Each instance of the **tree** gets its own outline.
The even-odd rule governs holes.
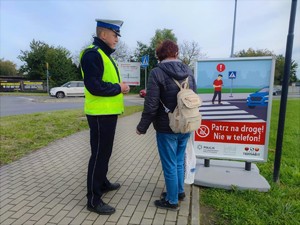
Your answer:
[[[4,58],[0,59],[0,76],[2,75],[9,76],[7,75],[12,76],[14,76],[18,74],[18,70],[16,68],[16,64],[11,61],[7,60],[3,60],[5,59]]]
[[[261,49],[255,50],[251,48],[250,47],[247,51],[243,50],[240,51],[233,55],[236,57],[247,57],[266,56],[272,56],[276,58],[275,72],[274,77],[274,84],[277,85],[281,85],[284,75],[284,71],[285,57],[282,55],[275,55],[273,52],[266,49]],[[291,83],[297,81],[296,70],[297,72],[298,65],[293,59],[291,63],[290,74],[290,78],[289,82]]]
[[[42,80],[46,79],[46,67],[45,69],[46,61],[46,52],[49,50],[50,46],[42,42],[33,40],[30,44],[30,47],[31,51],[22,51],[21,49],[21,55],[17,56],[21,61],[25,62],[25,64],[21,66],[20,71],[24,73],[29,78],[27,79],[38,80]]]
[[[21,71],[27,74],[28,79],[37,80],[47,80],[46,69],[46,62],[49,66],[50,82],[50,86],[57,86],[62,84],[71,80],[75,80],[82,79],[78,69],[76,65],[72,62],[72,58],[70,52],[66,49],[62,47],[58,47],[56,48],[45,43],[40,41],[33,40],[30,44],[30,51],[21,51],[21,55],[17,58],[26,63],[20,67],[20,71]]]
[[[157,64],[157,60],[155,52],[158,45],[163,41],[167,39],[177,42],[177,39],[171,29],[162,29],[164,30],[156,29],[155,34],[151,39],[150,45],[149,46],[141,42],[137,42],[137,47],[135,51],[133,56],[131,57],[131,61],[135,61],[137,62],[141,61],[142,56],[149,55],[149,66],[147,67],[147,71],[151,71]],[[141,75],[141,86],[143,86],[145,82],[145,77]],[[142,69],[141,74],[144,74],[144,69]]]
[[[194,66],[194,62],[201,58],[205,57],[205,54],[201,54],[200,48],[197,42],[193,41],[192,42],[184,41],[183,43],[179,45],[179,59],[184,63],[189,66],[193,68]]]
[[[282,83],[284,76],[284,72],[285,58],[282,54],[277,56],[276,57],[275,74],[274,83],[277,84],[282,84]],[[298,66],[298,65],[293,59],[291,63],[290,74],[290,78],[289,83],[292,83],[297,82],[297,78],[296,73]]]
[[[114,53],[112,55],[115,60],[121,62],[128,62],[130,59],[130,54],[131,56],[128,46],[124,43],[126,42],[120,41],[119,41],[116,47],[116,49]]]
[[[51,48],[47,51],[46,56],[46,61],[49,65],[50,81],[50,86],[57,86],[72,80],[82,80],[82,76],[81,75],[77,69],[77,66],[72,62],[72,58],[70,52],[66,49],[62,47],[59,47],[55,48]]]
[[[151,40],[150,47],[155,50],[158,46],[161,43],[165,40],[169,39],[175,42],[177,42],[177,39],[171,29],[162,29],[164,30],[157,29],[154,36]]]

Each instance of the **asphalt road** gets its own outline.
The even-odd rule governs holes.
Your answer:
[[[38,112],[44,112],[61,110],[70,109],[76,109],[83,108],[84,102],[84,97],[68,97],[61,99],[54,98],[49,96],[0,96],[0,117],[4,116],[24,114],[28,114]],[[137,95],[125,95],[124,100],[126,106],[139,105],[143,105],[144,99],[140,97],[136,94]],[[299,93],[295,95],[289,95],[289,98],[298,98],[300,97]],[[203,100],[210,100],[212,96],[208,96],[207,99],[203,95]],[[279,98],[281,96],[273,96],[274,99]]]
[[[7,116],[12,115],[27,114],[39,112],[44,112],[61,110],[70,109],[76,109],[83,108],[84,102],[84,97],[69,97],[62,99],[57,99],[52,97],[44,96],[0,96],[0,116]],[[124,97],[124,101],[126,106],[137,105],[143,105],[144,100],[137,95],[129,95]]]

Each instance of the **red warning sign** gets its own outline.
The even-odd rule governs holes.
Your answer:
[[[213,121],[203,120],[201,125],[197,131],[196,129],[195,141],[215,142],[230,143],[247,144],[251,144],[264,145],[265,143],[266,122],[233,122],[217,121]]]
[[[225,69],[226,68],[224,64],[223,63],[219,63],[216,68],[219,72],[223,72]]]

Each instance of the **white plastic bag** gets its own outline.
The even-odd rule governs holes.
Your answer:
[[[193,184],[194,182],[195,175],[196,169],[196,157],[194,149],[193,140],[193,135],[191,135],[187,143],[185,155],[185,176],[184,183],[187,184]]]

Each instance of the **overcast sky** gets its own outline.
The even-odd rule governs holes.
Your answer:
[[[137,47],[137,40],[148,45],[157,29],[172,29],[180,44],[184,41],[190,42],[194,41],[198,43],[203,53],[210,58],[226,58],[230,56],[232,41],[234,10],[235,0],[175,0],[171,1],[139,0],[112,0],[108,1],[102,0],[0,0],[0,33],[1,37],[0,48],[0,57],[14,62],[19,66],[23,64],[18,58],[20,51],[29,50],[29,44],[33,39],[44,42],[55,47],[61,46],[67,49],[74,55],[78,54],[82,47],[88,44],[95,32],[96,18],[107,19],[119,19],[125,21],[121,30],[122,40],[132,51]],[[237,10],[234,52],[249,48],[258,49],[267,49],[277,54],[285,54],[291,7],[292,0],[237,0]],[[294,36],[293,59],[300,65],[300,26],[299,3],[298,1]],[[300,78],[300,67],[296,75]]]

